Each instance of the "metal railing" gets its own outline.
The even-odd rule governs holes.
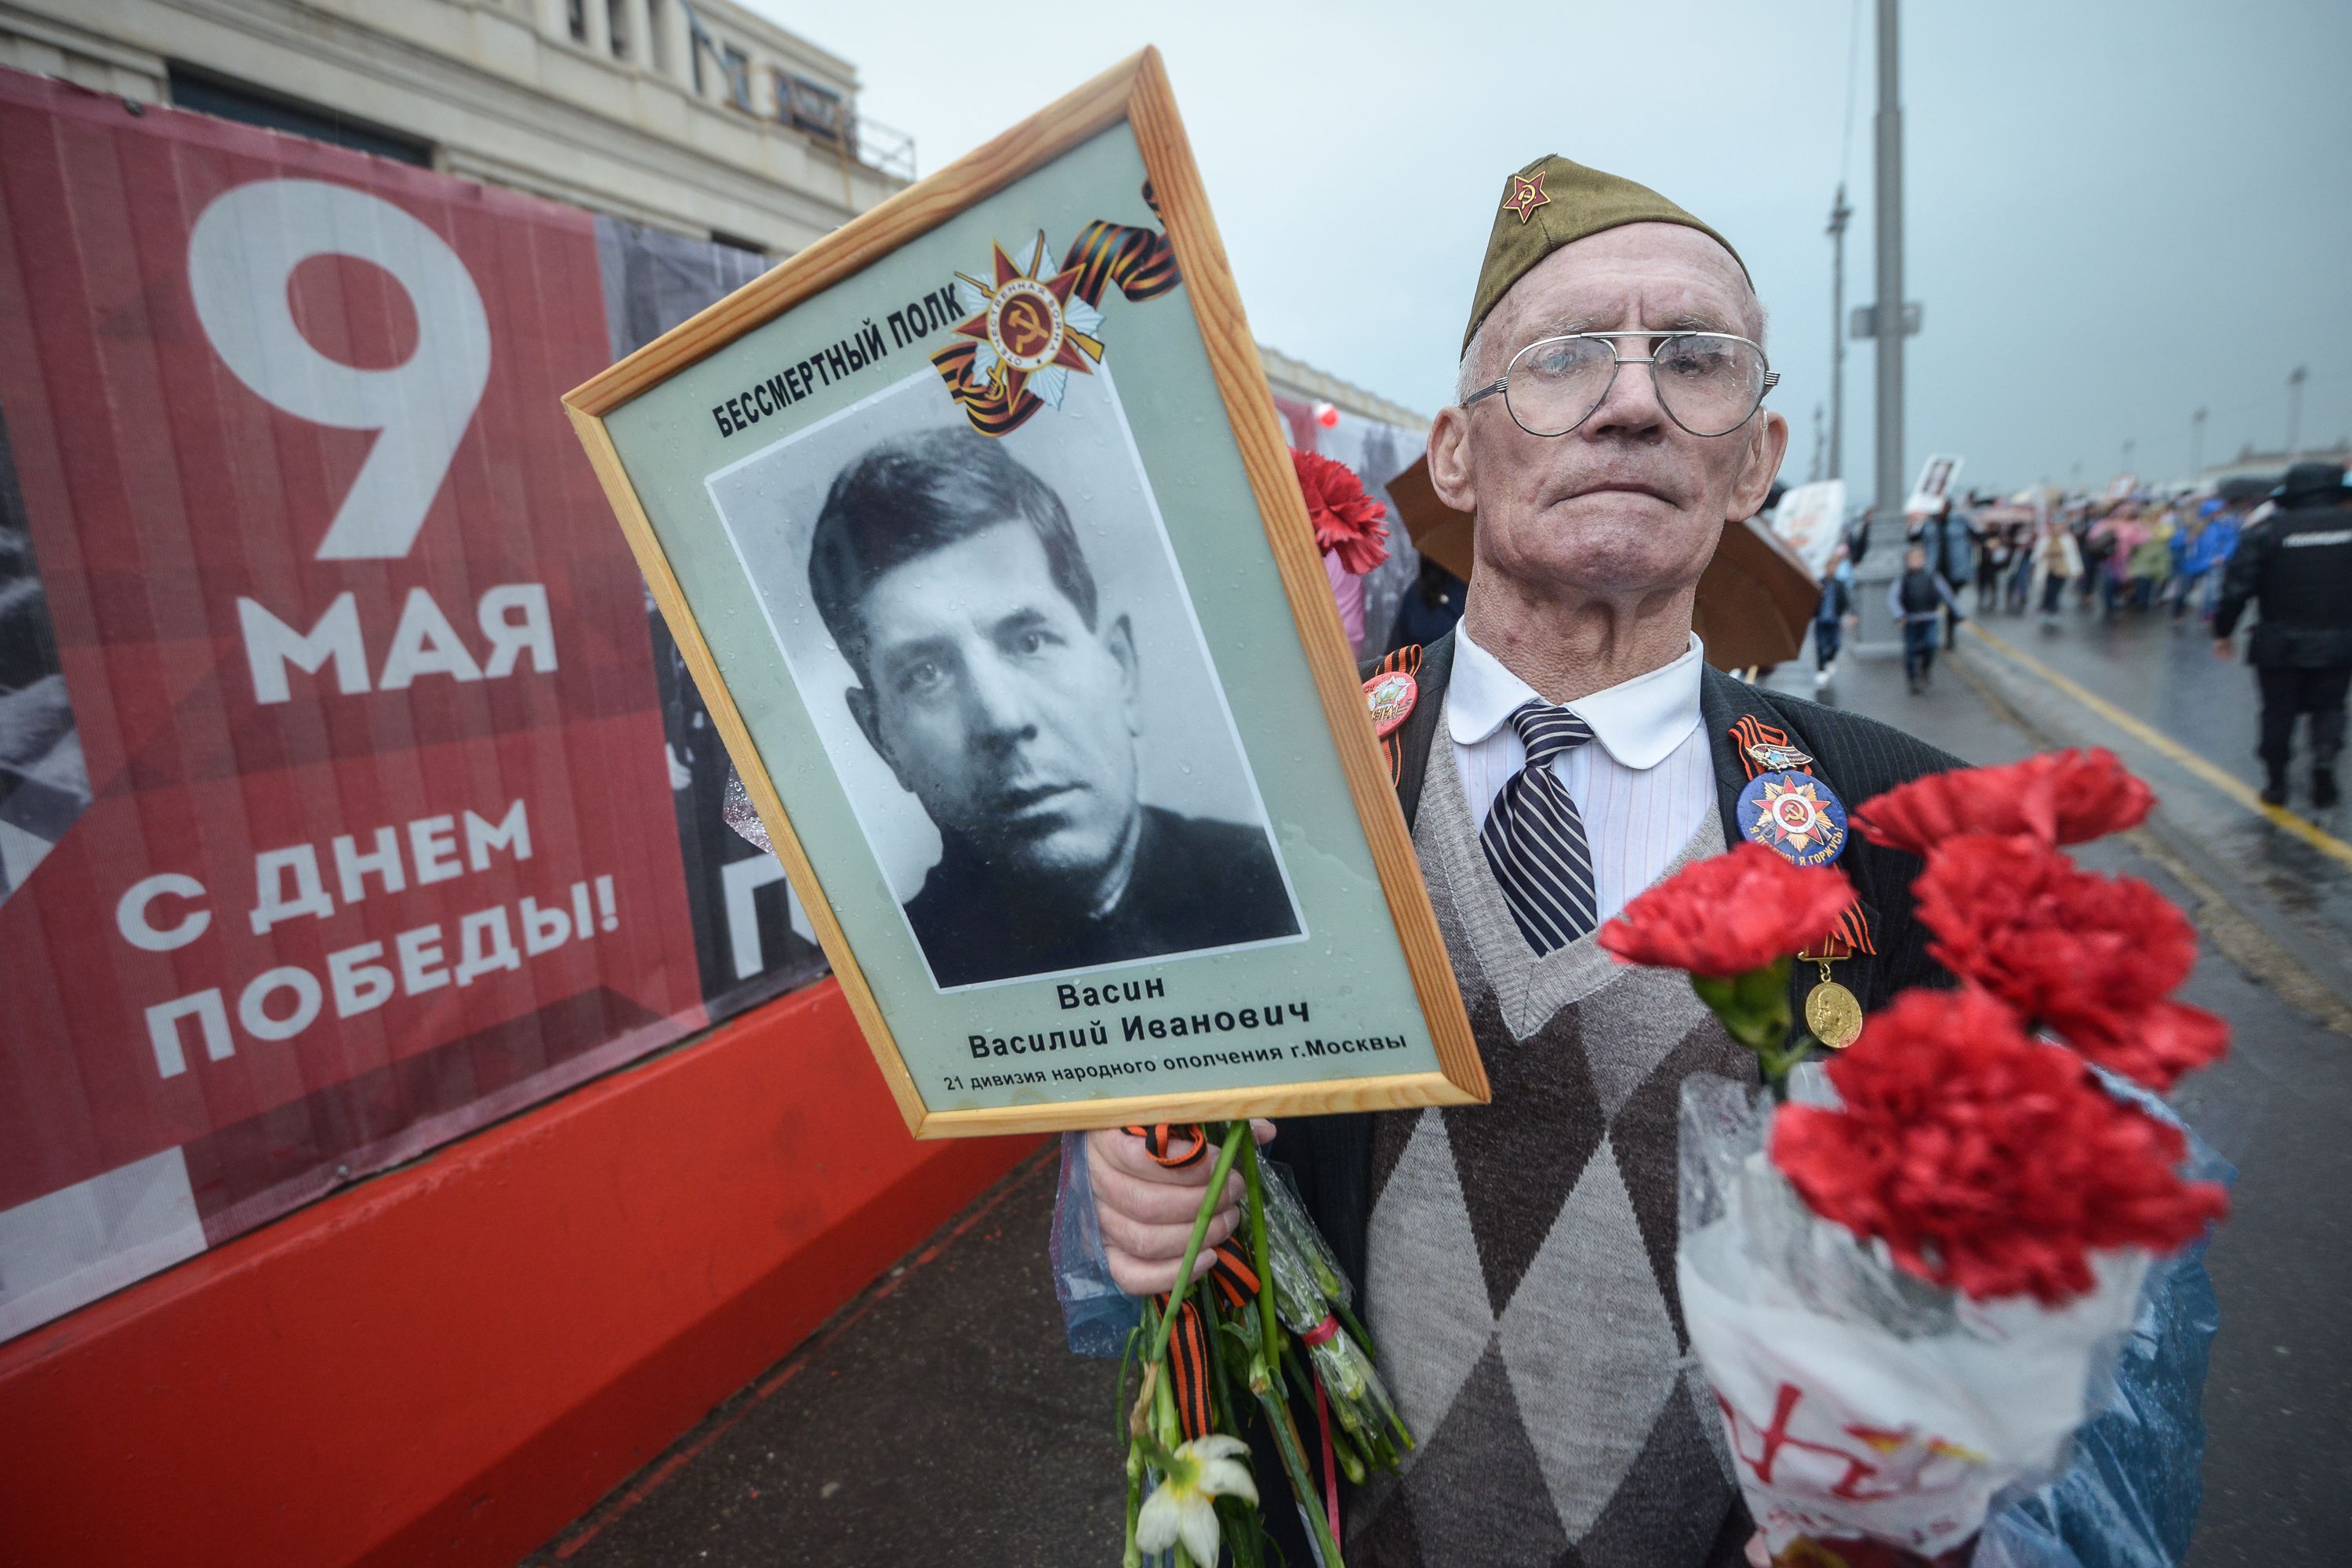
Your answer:
[[[883,174],[912,183],[917,177],[915,142],[912,135],[859,115],[856,117],[856,155],[859,162]]]

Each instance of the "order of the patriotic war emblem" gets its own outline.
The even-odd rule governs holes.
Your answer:
[[[1130,302],[1152,300],[1180,286],[1181,277],[1169,237],[1157,230],[1098,220],[1087,224],[1057,262],[1043,231],[1013,253],[992,241],[989,278],[957,273],[952,283],[957,302],[967,317],[953,327],[953,341],[930,356],[953,399],[982,435],[1002,437],[1042,409],[1060,409],[1072,375],[1090,375],[1104,358],[1102,298],[1112,288]],[[1141,195],[1156,215],[1156,200],[1148,183]]]
[[[1801,867],[1824,866],[1837,860],[1847,840],[1846,814],[1843,804],[1825,783],[1803,773],[1760,773],[1743,791],[1737,805],[1743,837],[1773,850]]]

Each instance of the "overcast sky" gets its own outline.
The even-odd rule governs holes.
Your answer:
[[[748,1],[859,67],[866,115],[913,134],[927,174],[1147,42],[1162,49],[1255,335],[1286,353],[1426,413],[1448,400],[1463,324],[1488,226],[1510,169],[1550,151],[1648,183],[1720,228],[1743,253],[1770,310],[1775,405],[1793,426],[1784,477],[1802,481],[1815,461],[1814,407],[1828,401],[1831,268],[1824,230],[1845,139],[1850,40],[1860,43],[1849,164],[1848,303],[1873,299],[1874,0],[1643,0],[1641,4],[1360,3],[1345,6],[1193,0],[1148,18],[1129,4]],[[2285,442],[2288,372],[2307,364],[2304,444],[2352,435],[2352,11],[2345,0],[1981,0],[1970,5],[1906,5],[1902,40],[1910,294],[1926,310],[1909,355],[1908,469],[1932,449],[1966,457],[1963,483],[2103,482],[2136,440],[2135,468],[2152,479],[2189,471],[2193,410],[2207,406],[2206,459]],[[1870,489],[1874,354],[1848,346],[1845,474],[1859,502]]]

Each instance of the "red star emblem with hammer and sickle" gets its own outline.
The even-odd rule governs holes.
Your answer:
[[[1538,169],[1534,175],[1515,174],[1512,193],[1503,205],[1504,210],[1514,212],[1523,225],[1528,222],[1535,207],[1549,204],[1549,199],[1543,188],[1544,171]]]

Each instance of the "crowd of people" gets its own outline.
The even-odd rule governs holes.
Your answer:
[[[2066,613],[2071,593],[2075,613],[2106,618],[2162,614],[2184,621],[2192,612],[2210,626],[2217,657],[2233,659],[2239,622],[2249,607],[2259,607],[2245,657],[2258,673],[2264,804],[2285,805],[2293,734],[2303,720],[2310,721],[2311,805],[2327,811],[2340,799],[2335,767],[2347,729],[2347,690],[2352,690],[2352,494],[2340,464],[2297,462],[2267,495],[2114,496],[2027,504],[1980,498],[1906,516],[1904,568],[1887,582],[1887,613],[1902,633],[1906,679],[1915,696],[1928,687],[1938,648],[1951,647],[1958,624],[1970,616],[2039,614],[2048,626]],[[1871,545],[1871,514],[1865,513],[1834,547],[1813,625],[1817,686],[1829,685],[1845,631],[1855,623],[1854,568]]]
[[[2246,525],[2252,503],[2218,497],[2168,499],[2130,496],[2034,506],[1979,497],[1905,517],[1905,569],[1888,583],[1888,614],[1904,633],[1906,679],[1915,694],[1929,685],[1937,647],[1950,648],[1957,624],[1971,614],[2058,617],[2069,607],[2106,616],[2156,613],[2211,618],[2228,562]],[[1831,681],[1845,628],[1854,624],[1853,569],[1871,544],[1867,512],[1834,549],[1814,627],[1817,685]]]
[[[1908,540],[1927,544],[1944,577],[1956,589],[1973,583],[1975,614],[2023,614],[2035,604],[2045,617],[2061,614],[2069,589],[2080,607],[2096,602],[2102,616],[2164,610],[2179,618],[2192,610],[2210,617],[2224,568],[2245,524],[2248,503],[2211,497],[2167,500],[2131,497],[2065,504],[2039,517],[2023,506],[1997,504],[1960,511],[1947,502],[1937,516],[1906,518]]]

